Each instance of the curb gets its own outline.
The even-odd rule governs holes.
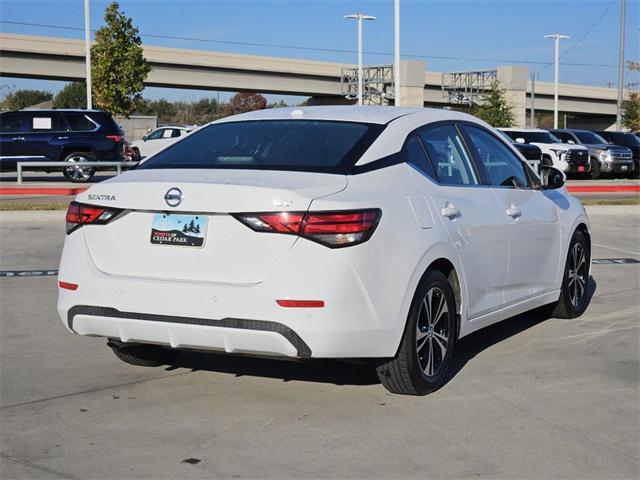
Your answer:
[[[67,196],[76,195],[85,191],[88,187],[78,187],[74,188],[66,187],[51,187],[47,188],[31,187],[33,188],[25,187],[2,187],[0,190],[0,195],[52,195]]]

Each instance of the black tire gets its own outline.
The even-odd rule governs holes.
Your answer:
[[[434,391],[444,385],[453,354],[457,334],[456,321],[456,307],[454,293],[446,277],[440,271],[429,271],[424,276],[415,292],[401,343],[395,358],[382,360],[377,368],[378,377],[385,388],[392,393],[412,395],[425,395]],[[430,311],[425,310],[430,303]],[[439,315],[437,309],[441,308]]]
[[[592,158],[591,161],[591,167],[590,178],[595,180],[601,177],[600,162],[596,159]]]
[[[564,318],[568,319],[578,317],[583,314],[588,305],[588,288],[590,265],[591,260],[589,242],[583,231],[578,230],[574,233],[569,247],[563,275],[563,279],[560,298],[556,304],[552,305],[552,316],[558,318]],[[577,262],[578,268],[573,268]]]
[[[82,168],[80,167],[70,167],[68,168],[63,168],[63,174],[66,179],[74,183],[85,183],[91,180],[95,174],[96,170],[95,168],[87,167]],[[90,153],[84,152],[72,152],[64,158],[64,162],[75,163],[94,161],[94,157]]]
[[[118,358],[124,362],[133,365],[140,366],[155,367],[171,363],[175,360],[181,351],[162,347],[157,345],[139,344],[128,345],[114,340],[109,340],[107,344]]]

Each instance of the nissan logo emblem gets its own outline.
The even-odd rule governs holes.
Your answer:
[[[164,195],[164,199],[168,206],[173,207],[177,207],[181,203],[183,198],[183,192],[179,189],[174,187],[168,190]]]

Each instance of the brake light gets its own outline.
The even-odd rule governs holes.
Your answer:
[[[105,138],[112,140],[117,143],[121,141],[124,137],[123,135],[105,135]]]
[[[237,219],[255,231],[271,233],[293,234],[316,242],[331,248],[336,248],[350,246],[365,242],[371,237],[379,222],[382,214],[381,209],[367,209],[363,210],[306,212],[279,212],[245,213],[233,215]]]
[[[66,232],[68,234],[80,227],[84,225],[93,224],[103,225],[107,223],[117,216],[122,210],[112,208],[82,204],[77,202],[71,202],[66,213]]]

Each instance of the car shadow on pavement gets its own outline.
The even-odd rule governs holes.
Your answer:
[[[280,379],[284,381],[299,381],[323,383],[338,385],[371,385],[379,383],[373,364],[369,362],[353,362],[334,360],[291,361],[261,357],[254,357],[192,351],[185,351],[169,366],[165,368],[169,371],[179,369],[188,369],[194,371],[205,371],[232,374],[238,377],[248,376]],[[470,361],[483,350],[539,324],[551,318],[548,310],[541,308],[513,317],[469,335],[460,340],[456,348],[447,383]],[[591,301],[596,289],[596,281],[591,276],[587,288],[587,302]]]

